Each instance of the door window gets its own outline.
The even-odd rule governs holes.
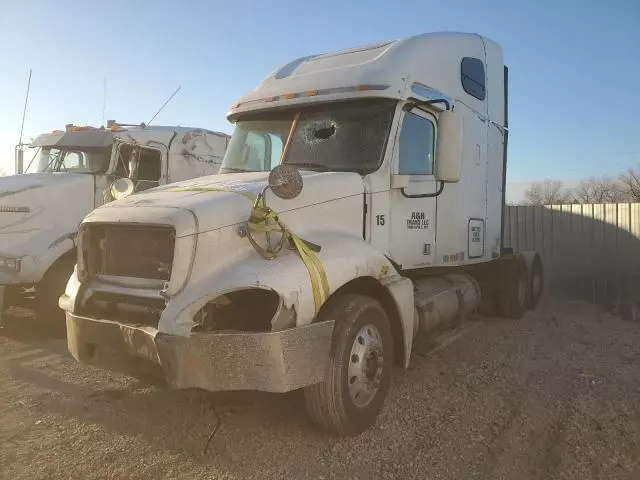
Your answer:
[[[404,118],[400,134],[399,155],[399,174],[404,175],[433,175],[434,142],[435,130],[434,125],[429,119],[407,111]]]
[[[66,170],[79,169],[84,168],[84,158],[81,152],[72,151],[68,151],[64,157],[63,165]]]
[[[146,148],[128,144],[122,144],[118,151],[118,162],[117,167],[114,173],[115,177],[129,177],[136,185],[136,191],[140,191],[155,187],[159,184],[162,177],[162,152],[152,148]]]
[[[138,175],[139,180],[154,182],[159,182],[161,178],[161,171],[162,165],[160,152],[156,150],[142,148],[140,152],[139,168]]]

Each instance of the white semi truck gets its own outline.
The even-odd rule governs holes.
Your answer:
[[[100,352],[115,349],[134,359],[159,366],[169,384],[177,388],[285,392],[302,388],[311,419],[332,433],[354,436],[375,421],[388,389],[392,364],[408,367],[415,336],[458,321],[478,309],[517,319],[537,304],[542,288],[542,263],[536,252],[514,253],[502,247],[507,135],[507,72],[499,45],[477,34],[434,33],[331,53],[300,58],[272,72],[258,87],[231,107],[228,117],[236,126],[219,175],[169,185],[105,205],[88,215],[80,228],[78,262],[59,305],[67,311],[68,350],[81,362],[100,362]]]
[[[158,185],[218,173],[230,137],[226,134],[195,128],[160,126],[124,126],[110,120],[107,128],[67,125],[65,129],[38,136],[29,146],[36,152],[23,175],[23,145],[16,150],[16,175],[0,178],[0,320],[7,307],[17,305],[35,307],[38,318],[50,325],[64,326],[64,312],[58,308],[58,302],[76,261],[76,238],[78,226],[87,213],[106,202]]]

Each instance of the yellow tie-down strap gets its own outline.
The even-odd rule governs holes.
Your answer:
[[[279,252],[280,248],[273,252],[264,249],[251,240],[250,232],[259,232],[267,234],[278,231],[281,235],[280,247],[287,239],[292,242],[308,272],[312,289],[316,314],[318,312],[322,303],[329,295],[329,286],[325,270],[317,254],[309,247],[307,243],[289,229],[280,219],[278,214],[265,205],[263,197],[261,203],[257,202],[258,197],[250,192],[233,190],[224,188],[208,187],[194,187],[180,188],[176,187],[166,190],[174,192],[212,192],[235,193],[243,196],[254,203],[247,225],[248,235],[254,248],[265,258],[273,258]]]

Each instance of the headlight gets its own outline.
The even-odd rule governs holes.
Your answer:
[[[15,272],[19,272],[21,264],[20,258],[13,258],[0,256],[0,270],[7,270]]]
[[[78,280],[83,283],[87,278],[87,251],[89,243],[89,233],[87,224],[82,223],[79,227],[76,243],[77,247],[77,260],[76,258]]]

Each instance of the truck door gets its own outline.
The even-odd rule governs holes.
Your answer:
[[[402,176],[408,176],[410,182],[403,188],[392,188],[390,195],[391,202],[390,211],[390,251],[392,259],[404,269],[419,268],[433,265],[435,256],[436,208],[436,199],[440,186],[433,174],[437,128],[435,118],[429,113],[418,108],[404,113],[397,144],[396,153],[395,172]]]
[[[111,176],[109,173],[112,169],[111,165],[114,165],[117,160],[117,149],[114,143],[109,153],[109,166],[106,171],[99,174],[94,174],[94,196],[93,200],[94,208],[99,207],[111,199],[109,191],[112,180]]]

